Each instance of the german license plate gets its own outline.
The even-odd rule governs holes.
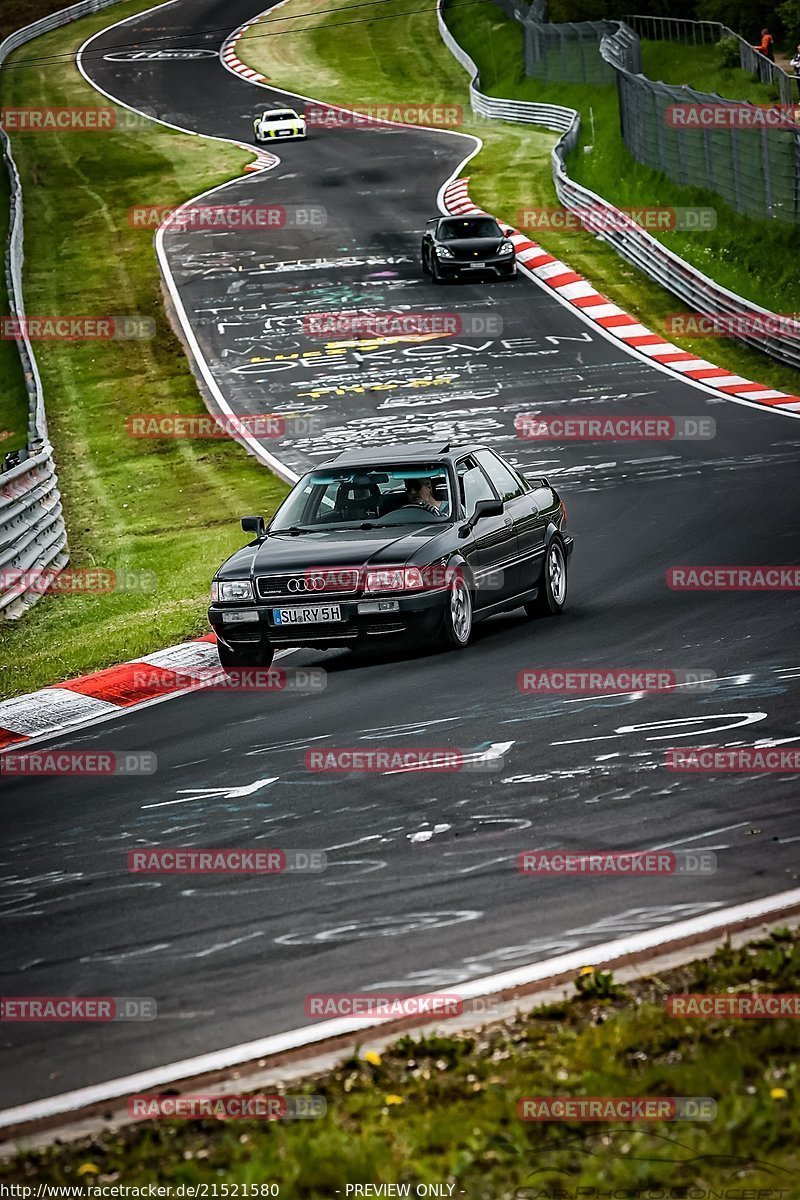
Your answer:
[[[329,605],[326,606],[275,608],[272,611],[274,625],[306,624],[323,623],[343,620],[340,605]]]
[[[469,265],[470,269],[485,269],[486,263],[481,261],[482,262],[471,262]]]

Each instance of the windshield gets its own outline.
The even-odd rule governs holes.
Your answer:
[[[313,472],[301,479],[279,509],[270,525],[270,533],[293,529],[355,528],[364,523],[380,526],[423,524],[446,521],[451,515],[450,485],[445,465],[440,463],[424,463],[417,465],[399,465],[395,467],[345,468]]]
[[[264,119],[273,121],[278,120],[287,120],[296,119],[297,115],[294,111],[288,110],[278,110],[264,113]]]
[[[442,221],[439,227],[438,237],[440,241],[450,241],[465,238],[498,238],[503,235],[497,223],[493,219],[486,217],[474,218]]]

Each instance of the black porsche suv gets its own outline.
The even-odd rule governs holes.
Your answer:
[[[494,451],[484,446],[419,443],[345,452],[301,478],[266,527],[262,517],[242,517],[242,528],[255,539],[221,565],[212,583],[209,620],[216,633],[221,664],[226,669],[269,666],[278,647],[358,646],[439,639],[457,649],[469,644],[474,623],[498,612],[523,607],[528,615],[556,615],[564,609],[567,591],[567,565],[573,546],[562,501],[545,478],[525,478]]]
[[[510,237],[514,230],[501,228],[493,217],[486,215],[474,215],[466,217],[437,217],[427,222],[421,245],[421,261],[423,272],[430,275],[435,283],[442,283],[449,279],[475,277],[482,274],[509,279],[516,276],[515,248]]]

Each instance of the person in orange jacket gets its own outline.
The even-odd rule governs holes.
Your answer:
[[[761,34],[761,42],[753,48],[765,56],[769,61],[774,62],[774,38],[765,27]]]

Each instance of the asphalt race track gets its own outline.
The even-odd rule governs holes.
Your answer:
[[[796,775],[694,775],[666,770],[668,746],[796,744],[800,646],[793,593],[678,593],[668,589],[664,573],[674,564],[789,564],[797,561],[799,424],[791,418],[721,400],[622,353],[528,280],[438,288],[420,276],[416,255],[420,230],[436,210],[436,193],[471,149],[465,139],[439,132],[314,130],[308,141],[280,147],[281,165],[227,186],[213,202],[323,206],[327,224],[250,233],[170,233],[164,244],[195,332],[222,392],[238,414],[304,410],[324,422],[321,434],[268,448],[296,471],[342,446],[430,436],[486,439],[531,473],[551,475],[565,498],[575,541],[568,610],[560,620],[529,622],[520,611],[482,624],[468,651],[366,659],[337,651],[292,653],[281,666],[325,666],[328,686],[316,695],[195,693],[64,738],[50,745],[156,752],[159,770],[151,777],[6,781],[2,909],[13,938],[3,953],[0,984],[7,994],[155,996],[160,1014],[152,1023],[3,1025],[8,1104],[17,1104],[305,1024],[306,993],[440,988],[792,887],[797,877]],[[264,0],[219,3],[181,0],[101,34],[83,57],[84,70],[108,95],[195,131],[250,142],[253,114],[273,99],[222,68],[218,59],[118,62],[103,57],[118,47],[174,33],[176,47],[219,48],[223,34],[262,10]],[[292,359],[326,344],[303,334],[303,314],[349,307],[389,308],[394,305],[501,316],[503,337],[383,345],[357,360],[336,350]],[[594,413],[713,416],[717,437],[698,442],[535,445],[516,438],[513,418],[533,406],[545,413],[587,409]],[[516,871],[515,858],[525,848],[704,848],[717,854],[718,872],[706,877],[534,879]],[[129,875],[125,855],[139,844],[323,849],[329,858],[326,872],[258,878]],[[550,666],[710,670],[719,678],[714,690],[581,697],[521,695],[516,680],[521,668]],[[448,746],[483,757],[479,770],[394,775],[312,774],[303,765],[308,747]]]

